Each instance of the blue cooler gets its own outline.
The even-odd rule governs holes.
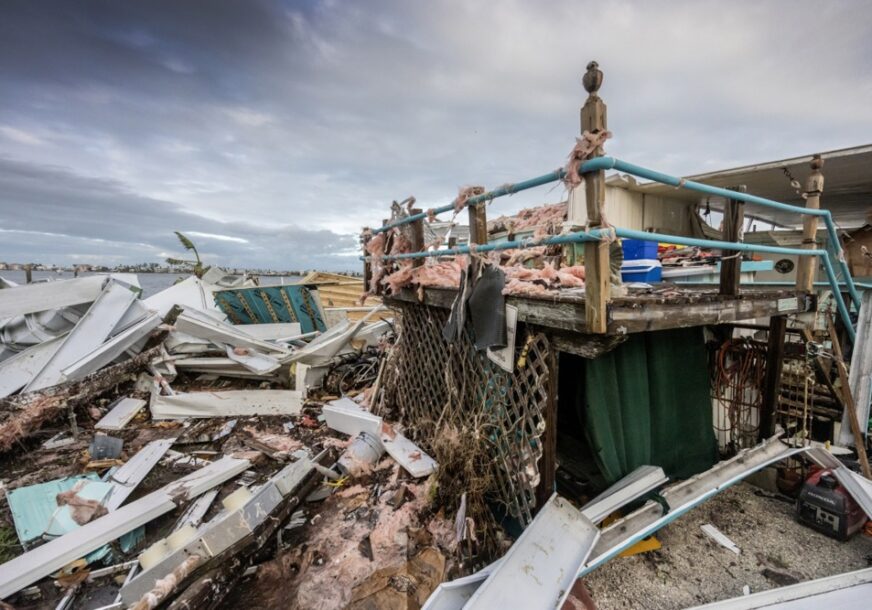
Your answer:
[[[638,259],[636,260],[624,260],[622,264],[621,271],[622,280],[627,283],[637,282],[652,283],[660,282],[662,279],[662,266],[659,260],[655,259]]]
[[[658,251],[658,242],[654,241],[650,241],[629,239],[622,239],[622,246],[624,258],[626,260],[653,259],[657,259]]]

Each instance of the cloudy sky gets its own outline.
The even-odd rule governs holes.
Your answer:
[[[562,164],[578,130],[578,110],[585,96],[579,80],[589,59],[597,59],[606,75],[601,94],[609,106],[610,154],[673,173],[687,174],[872,142],[872,2],[597,2],[565,1],[301,2],[257,0],[145,1],[7,0],[0,5],[0,260],[104,263],[151,261],[181,254],[172,231],[181,229],[195,239],[208,262],[247,267],[353,269],[358,228],[381,221],[391,200],[415,195],[423,208],[448,202],[462,184],[494,186],[547,172]],[[498,212],[562,198],[559,189],[544,189],[500,201]]]

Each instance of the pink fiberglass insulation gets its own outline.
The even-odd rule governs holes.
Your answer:
[[[514,216],[501,216],[489,222],[489,231],[499,232],[504,231],[518,232],[525,231],[539,227],[558,227],[566,220],[568,205],[567,201],[554,204],[547,204],[532,208],[523,209]]]
[[[543,285],[517,279],[513,279],[508,282],[503,290],[503,294],[507,295],[524,296],[530,296],[543,295],[548,293],[548,289]]]
[[[580,288],[584,286],[584,266],[563,267],[557,270],[549,261],[540,269],[521,267],[501,267],[509,280],[503,294],[524,295],[535,295],[544,294],[549,290],[554,290],[562,288]]]
[[[564,288],[582,288],[584,284],[584,266],[574,266],[557,269],[550,262],[546,262],[541,269],[518,266],[501,266],[507,281],[503,294],[522,295],[541,295],[553,290]],[[394,293],[407,286],[450,288],[458,288],[462,269],[467,265],[466,257],[457,257],[453,260],[437,262],[428,261],[428,264],[415,268],[407,261],[403,261],[399,270],[386,277],[383,282]]]
[[[455,288],[459,287],[461,269],[466,266],[466,257],[460,256],[452,260],[436,262],[430,261],[420,267],[413,267],[411,261],[400,261],[398,270],[384,278],[383,283],[390,288],[391,293],[396,293],[402,287],[413,285],[432,287]]]
[[[373,256],[380,256],[384,254],[385,238],[385,233],[379,233],[367,242],[366,247],[367,253]]]

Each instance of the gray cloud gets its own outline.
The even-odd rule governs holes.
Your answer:
[[[178,230],[192,237],[205,262],[257,268],[323,268],[348,270],[358,268],[355,237],[322,230],[311,230],[292,225],[264,226],[241,222],[223,222],[182,210],[173,203],[137,195],[113,180],[86,178],[55,167],[39,166],[0,158],[0,216],[4,219],[0,234],[0,260],[53,260],[61,257],[83,262],[115,262],[159,260],[169,257],[188,258],[172,232]]]
[[[606,73],[603,91],[615,137],[607,147],[612,154],[680,175],[872,141],[872,66],[871,5],[849,2],[609,2],[434,2],[428,3],[324,1],[320,2],[242,1],[6,2],[0,22],[0,150],[7,159],[0,171],[62,167],[65,182],[87,181],[82,190],[42,189],[14,174],[16,201],[28,201],[34,212],[0,219],[0,229],[68,234],[70,254],[89,247],[86,238],[118,242],[117,255],[169,249],[174,227],[161,222],[145,233],[123,229],[135,209],[158,205],[164,218],[188,221],[188,230],[271,241],[279,250],[261,262],[241,242],[209,242],[216,257],[280,266],[303,266],[302,256],[314,257],[317,243],[332,251],[354,240],[335,241],[385,217],[388,201],[414,194],[424,207],[449,201],[460,184],[497,185],[543,173],[561,164],[578,130],[578,109],[584,97],[579,78],[588,59],[598,59]],[[499,202],[498,213],[561,197],[560,191],[544,189]],[[77,209],[99,220],[88,224],[61,210]],[[0,193],[2,210],[19,207],[4,188]],[[126,192],[127,207],[114,205],[114,191]],[[297,245],[280,227],[300,227]],[[65,255],[54,241],[44,251]],[[4,250],[12,243],[11,233],[3,233]]]

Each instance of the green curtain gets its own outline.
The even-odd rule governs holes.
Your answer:
[[[586,361],[584,421],[585,433],[599,468],[608,483],[613,483],[639,466],[647,464],[660,465],[670,478],[685,478],[709,468],[717,461],[717,446],[713,430],[708,363],[702,327],[635,334],[613,351],[596,359]]]

